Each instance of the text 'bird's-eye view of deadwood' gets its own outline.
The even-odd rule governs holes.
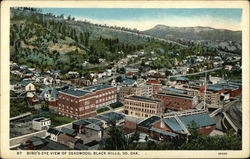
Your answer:
[[[242,33],[241,29],[242,17],[242,9],[238,8],[49,8],[11,7],[10,12],[10,124],[10,150],[17,150],[242,150]]]

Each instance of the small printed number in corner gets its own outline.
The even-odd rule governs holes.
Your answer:
[[[218,155],[227,155],[227,152],[219,152]]]

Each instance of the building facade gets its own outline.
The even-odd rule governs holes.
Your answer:
[[[198,97],[191,97],[186,95],[182,95],[166,93],[159,93],[152,96],[156,99],[158,99],[162,101],[165,109],[178,110],[186,110],[194,108],[198,103]]]
[[[138,96],[148,97],[152,97],[153,93],[153,87],[150,85],[142,85],[140,86],[133,87],[131,86],[124,86],[120,88],[119,94],[119,98],[120,102],[124,102],[125,97],[133,95]]]
[[[162,103],[160,100],[139,96],[128,96],[130,97],[125,97],[124,105],[125,113],[131,116],[137,117],[140,118],[145,118],[149,117],[153,115],[160,115],[162,112],[163,114]]]
[[[111,86],[107,85],[95,85],[97,86],[92,86],[84,88],[83,90],[85,91],[89,91],[95,94],[96,98],[96,108],[100,108],[111,104],[117,102],[117,91],[116,87]]]
[[[66,89],[67,90],[59,91],[58,98],[58,111],[59,115],[60,115],[68,117],[75,119],[85,118],[86,117],[95,116],[96,114],[96,98],[95,93],[84,91],[82,90]]]
[[[47,118],[41,117],[40,118],[36,118],[32,120],[32,126],[34,130],[44,130],[48,129],[51,124],[51,120]]]

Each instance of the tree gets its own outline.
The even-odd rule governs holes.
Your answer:
[[[48,111],[49,110],[48,103],[44,101],[42,101],[40,105],[42,110]]]
[[[108,136],[105,140],[104,138],[103,144],[100,147],[100,149],[109,150],[125,150],[127,147],[127,139],[126,139],[124,134],[122,130],[113,125],[113,126],[110,127],[108,131]]]

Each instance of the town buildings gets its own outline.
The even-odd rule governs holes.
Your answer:
[[[139,96],[127,96],[129,97],[125,97],[124,105],[125,113],[131,116],[142,118],[146,118],[151,116],[154,115],[160,115],[162,112],[163,114],[162,103],[160,100]]]

